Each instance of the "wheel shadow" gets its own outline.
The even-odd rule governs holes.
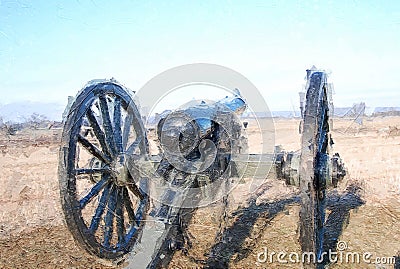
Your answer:
[[[250,202],[249,206],[233,213],[237,218],[233,224],[225,230],[220,240],[214,244],[210,251],[205,255],[207,258],[204,268],[229,268],[229,264],[231,260],[238,261],[247,257],[254,250],[245,246],[245,240],[249,238],[253,229],[254,225],[261,216],[269,223],[277,214],[285,210],[287,205],[296,204],[300,203],[300,196],[294,196],[289,198],[270,203],[262,203],[257,205],[255,201]],[[344,228],[348,225],[350,216],[350,211],[359,207],[365,203],[361,198],[360,194],[361,188],[355,185],[350,185],[345,192],[340,194],[336,190],[327,194],[327,208],[330,212],[326,222],[324,237],[324,250],[330,249],[335,250],[340,236]],[[325,261],[318,267],[322,268],[329,264],[329,261]]]
[[[327,204],[326,208],[330,213],[327,218],[325,224],[324,239],[323,248],[326,253],[329,253],[329,249],[334,252],[337,250],[337,245],[339,241],[339,238],[343,231],[348,225],[350,220],[350,211],[359,207],[365,204],[361,197],[361,188],[354,184],[347,187],[347,188],[345,193],[340,194],[335,190],[327,194]],[[325,258],[321,265],[317,268],[323,268],[330,264],[329,260],[329,256],[325,255]]]
[[[294,196],[290,198],[270,203],[262,203],[257,205],[255,200],[251,201],[248,207],[240,209],[234,212],[233,215],[237,217],[236,221],[224,231],[220,241],[216,243],[206,255],[208,258],[204,267],[205,268],[228,268],[230,260],[236,255],[238,255],[236,260],[240,260],[248,256],[252,250],[244,246],[245,240],[250,237],[250,235],[256,222],[260,217],[264,217],[268,222],[272,219],[279,213],[283,211],[287,205],[300,203],[300,196]]]

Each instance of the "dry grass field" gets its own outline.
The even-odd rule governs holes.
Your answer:
[[[57,169],[58,163],[58,153],[61,130],[51,129],[49,130],[24,130],[12,136],[0,134],[0,268],[98,268],[119,267],[137,268],[133,257],[121,265],[108,265],[88,255],[76,245],[65,224],[60,204]],[[400,249],[400,157],[400,117],[375,117],[365,119],[362,127],[346,119],[334,119],[332,134],[334,141],[334,152],[339,152],[345,163],[348,173],[337,189],[330,192],[328,198],[327,228],[332,234],[333,244],[339,241],[346,243],[346,252],[371,253],[372,258],[397,256]],[[230,268],[302,268],[300,263],[262,263],[257,260],[257,254],[266,247],[270,252],[300,252],[300,246],[298,242],[298,220],[299,204],[296,187],[287,186],[281,181],[271,178],[264,184],[265,190],[253,202],[247,199],[246,184],[239,184],[229,197],[229,217],[224,219],[226,236],[224,240],[217,243],[215,239],[221,220],[221,205],[218,204],[198,210],[189,226],[189,231],[192,236],[193,248],[189,249],[188,256],[178,251],[170,264],[170,268],[203,267],[195,263],[192,258],[201,260],[224,259]],[[286,150],[298,150],[300,146],[299,119],[275,119],[275,145],[281,145]],[[361,262],[360,264],[344,262],[329,266],[331,268],[393,268],[395,265],[369,264]],[[248,128],[250,151],[256,150],[257,142],[251,121]],[[216,257],[221,249],[230,255],[222,257]],[[209,258],[211,252],[215,256]]]

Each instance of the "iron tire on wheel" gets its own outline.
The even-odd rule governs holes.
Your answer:
[[[326,200],[326,179],[328,175],[328,143],[329,131],[326,75],[324,72],[315,72],[310,75],[306,98],[306,104],[302,128],[301,154],[300,161],[300,185],[301,197],[300,222],[300,241],[303,252],[314,253],[315,259],[309,263],[305,261],[304,268],[318,268],[322,258]]]
[[[59,159],[59,178],[61,201],[67,225],[78,244],[92,254],[100,258],[111,260],[119,259],[129,252],[140,238],[143,228],[145,216],[149,206],[148,188],[147,179],[126,172],[127,177],[119,177],[129,180],[117,180],[122,171],[127,171],[126,166],[127,159],[133,156],[142,156],[148,153],[148,146],[144,126],[138,110],[127,89],[113,81],[102,81],[89,84],[79,93],[71,107],[65,120]],[[84,128],[93,130],[94,138],[85,137]],[[84,157],[89,158],[88,166],[82,165]],[[80,189],[80,185],[85,186],[84,192]],[[134,135],[133,144],[129,139]],[[96,162],[96,168],[90,165]]]

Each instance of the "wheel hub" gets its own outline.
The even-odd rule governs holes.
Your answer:
[[[130,179],[128,168],[127,168],[125,160],[126,160],[125,154],[121,154],[113,161],[111,165],[112,177],[115,184],[119,186],[127,186],[129,183],[129,177]]]

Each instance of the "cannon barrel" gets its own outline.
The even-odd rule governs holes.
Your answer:
[[[213,121],[219,123],[226,119],[222,118],[228,116],[233,120],[235,116],[239,116],[247,109],[247,104],[238,91],[234,96],[228,96],[216,102],[201,100],[203,101],[196,101],[190,102],[190,105],[176,110],[169,113],[160,119],[157,125],[157,132],[159,140],[162,132],[172,132],[176,135],[176,132],[192,132],[191,128],[196,130],[199,133],[191,135],[199,135],[201,139],[212,131]],[[167,125],[164,124],[167,119],[170,119]],[[225,125],[229,125],[229,122],[224,122]],[[191,125],[187,125],[190,121]],[[182,130],[183,128],[187,130]]]

